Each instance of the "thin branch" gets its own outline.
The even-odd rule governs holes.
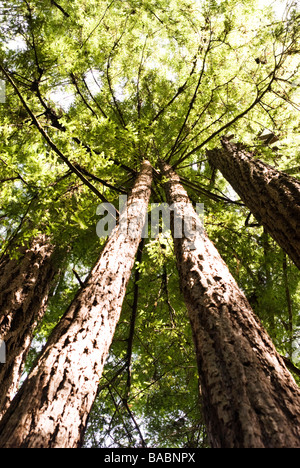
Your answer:
[[[258,103],[262,101],[263,97],[269,92],[273,92],[272,85],[275,80],[276,82],[276,74],[277,70],[281,67],[287,55],[289,50],[293,46],[294,42],[293,41],[283,49],[281,53],[276,56],[274,50],[274,54],[275,62],[274,69],[264,78],[260,82],[256,84],[257,95],[253,102],[242,112],[236,116],[231,120],[211,134],[207,139],[183,156],[179,158],[173,166],[175,168],[185,160],[193,154],[198,151],[218,135],[242,118],[255,107]],[[264,83],[269,80],[267,84]],[[279,60],[276,58],[279,57]],[[278,97],[284,98],[280,96]]]
[[[54,110],[48,105],[42,97],[39,88],[39,82],[33,91],[35,92],[45,110],[45,112],[39,115],[39,117],[45,115],[50,120],[53,127],[59,130],[65,132],[67,128],[59,122],[59,118],[56,114]],[[73,137],[72,140],[77,144],[81,146],[87,150],[90,155],[93,152],[99,155],[103,153],[91,149],[87,144],[83,142],[77,137]],[[117,165],[131,174],[136,175],[136,171],[135,171],[128,166],[122,163],[115,158],[109,157],[109,160],[113,161]]]
[[[13,168],[13,172],[14,172],[18,175],[14,178],[12,178],[9,180],[19,179],[26,185],[28,186],[29,185],[20,174],[20,173],[16,171]],[[0,160],[6,167],[10,167],[9,166],[0,156]]]
[[[25,3],[27,7],[28,13],[28,20],[30,27],[30,31],[32,39],[32,47],[34,52],[35,58],[36,63],[38,72],[40,75],[39,79],[41,79],[41,77],[44,72],[44,71],[40,65],[38,56],[37,51],[35,39],[32,26],[33,23],[32,10],[27,0],[24,0]]]
[[[108,379],[107,376],[104,376],[107,381],[106,383],[99,386],[97,393],[97,396],[105,389],[107,388],[114,383],[121,374],[123,374],[123,373],[127,366],[127,363],[125,362],[122,367],[118,369],[111,379]]]
[[[281,358],[284,360],[285,364],[290,371],[294,373],[299,377],[300,377],[300,369],[293,364],[287,357],[281,355]]]
[[[190,133],[196,126],[198,124],[202,117],[207,111],[211,104],[213,100],[214,94],[218,89],[229,84],[229,83],[235,79],[235,76],[227,82],[223,84],[217,86],[212,90],[210,98],[208,102],[203,106],[202,111],[198,114],[196,119],[192,125],[190,131],[185,134],[178,142],[177,146],[177,150],[173,146],[166,156],[168,161],[178,153],[182,150],[182,146],[185,141],[188,137]],[[187,142],[188,146],[204,132],[208,130],[212,126],[223,118],[227,113],[227,108],[216,120],[208,125],[195,135]]]
[[[75,87],[82,100],[86,106],[97,119],[98,119],[98,115],[97,114],[89,104],[82,93],[79,87],[76,77],[72,71],[70,75],[73,84]]]
[[[20,177],[18,176],[14,177],[5,178],[0,180],[0,184],[10,181],[20,180]]]
[[[6,253],[10,244],[14,241],[23,225],[27,216],[28,216],[30,210],[33,203],[37,197],[39,193],[35,193],[29,202],[25,212],[21,218],[19,224],[12,234],[6,242],[6,244],[7,244],[5,248],[2,252],[0,259],[0,261],[2,260]]]
[[[107,12],[115,2],[115,0],[112,0],[112,1],[107,7],[104,13],[99,22],[94,28],[85,40],[82,45],[81,48],[83,48],[91,37],[101,24],[107,13]]]
[[[70,16],[55,0],[51,0],[51,4],[57,7],[63,14],[66,18],[69,18]]]
[[[284,100],[285,101],[293,107],[298,111],[300,111],[300,106],[289,99],[289,97],[287,97],[273,90],[273,93],[279,97],[279,98]]]
[[[160,117],[173,103],[186,89],[187,87],[188,81],[187,79],[183,85],[179,87],[177,91],[173,97],[155,116],[152,120],[149,126],[150,126],[160,118]],[[195,58],[192,69],[190,73],[189,78],[194,74],[196,67],[197,63],[197,59]]]
[[[136,176],[136,171],[128,166],[122,163],[117,159],[110,156],[107,159],[111,161],[115,164],[119,166],[127,172],[128,172],[133,175],[131,176]],[[93,153],[97,155],[101,155],[103,153],[101,152],[90,148],[90,146],[83,142],[77,137],[72,137],[73,141],[77,143],[79,145],[86,149],[89,154],[91,154]]]
[[[128,401],[121,396],[117,388],[112,384],[111,385],[111,386],[117,394],[121,400],[123,404],[123,405],[132,421],[138,433],[139,433],[141,444],[143,448],[147,448],[147,445],[145,441],[141,430],[129,406]],[[115,404],[117,410],[119,413],[119,405],[116,403],[112,393],[109,385],[108,389]],[[126,426],[124,423],[124,427],[126,428]]]
[[[178,167],[178,169],[183,169],[185,168],[194,166],[196,164],[200,164],[207,161],[209,159],[207,158],[203,158],[205,159],[198,160],[194,162],[187,164],[183,166]]]
[[[85,287],[84,286],[84,282],[81,279],[78,273],[75,269],[74,267],[72,270],[72,271],[74,274],[81,288]]]
[[[165,293],[166,298],[166,302],[168,307],[172,328],[176,328],[175,316],[176,318],[176,312],[174,308],[172,306],[170,300],[169,288],[168,283],[169,283],[166,265],[165,263],[163,267],[162,283],[162,287]]]
[[[105,186],[114,191],[117,191],[118,193],[127,194],[127,191],[119,187],[114,186],[109,183],[106,181],[91,173],[80,165],[76,163],[74,163],[74,167],[75,165],[80,171],[80,172],[88,177],[89,177]]]
[[[262,95],[257,95],[255,99],[250,106],[231,120],[211,134],[207,139],[190,151],[184,156],[178,159],[176,163],[172,166],[175,168],[185,160],[193,154],[198,151],[203,147],[209,142],[225,130],[230,127],[236,122],[243,117],[253,109],[260,101],[268,91],[269,93],[274,77],[266,88],[261,94]]]
[[[107,115],[95,98],[91,92],[88,86],[84,77],[82,79],[85,86],[91,98],[96,105],[100,111],[104,118],[108,119],[108,117]],[[93,77],[94,79],[94,76]]]
[[[48,105],[42,97],[39,88],[39,82],[33,91],[35,92],[45,110],[46,111],[39,116],[45,115],[50,120],[53,127],[59,130],[65,132],[67,128],[59,122],[59,118],[56,114],[54,110]],[[101,154],[100,152],[91,149],[87,144],[83,142],[77,137],[73,137],[72,140],[77,144],[81,146],[87,150],[89,154],[95,153],[96,154]],[[135,171],[128,166],[122,163],[114,158],[110,157],[108,158],[123,169],[130,173],[135,175],[137,171]]]
[[[284,172],[291,175],[293,174],[297,174],[300,173],[300,166],[295,166],[297,167],[283,169],[282,173],[283,172]]]
[[[127,401],[123,401],[124,405],[129,415],[133,422],[136,429],[139,434],[142,448],[147,448],[147,445],[144,439],[143,435],[139,426],[129,406]]]
[[[243,203],[232,200],[226,197],[223,197],[219,195],[213,193],[202,186],[194,183],[190,181],[190,180],[183,177],[180,177],[183,184],[194,190],[196,192],[201,195],[204,195],[209,198],[215,201],[220,202],[231,204],[234,204],[240,206],[245,206]]]
[[[197,85],[192,98],[189,104],[188,110],[183,123],[181,127],[175,142],[171,150],[171,152],[170,156],[167,161],[169,162],[172,156],[178,145],[181,135],[185,129],[190,115],[194,107],[198,94],[199,89],[201,84],[205,69],[206,65],[206,62],[208,54],[211,49],[212,37],[212,31],[210,28],[210,36],[207,48],[206,48],[203,60],[202,68],[200,74],[197,84]]]
[[[139,289],[140,271],[137,264],[135,271],[134,282],[134,298],[132,308],[132,312],[130,326],[130,330],[129,334],[126,360],[127,374],[126,395],[125,399],[127,403],[128,402],[131,386],[131,365],[133,350],[133,344],[135,328],[136,320],[137,316],[139,295]],[[143,238],[138,249],[136,260],[138,264],[142,262],[143,249],[145,241]]]
[[[112,59],[112,55],[113,53],[117,48],[124,35],[125,35],[127,23],[129,16],[127,16],[125,23],[124,28],[120,36],[115,42],[109,55],[107,62],[106,73],[108,85],[115,107],[116,112],[123,127],[125,129],[127,128],[126,123],[124,117],[117,100],[112,86],[112,82],[109,71],[111,66]]]
[[[293,328],[293,315],[292,300],[289,285],[288,270],[287,261],[287,257],[285,253],[283,253],[283,261],[282,265],[283,269],[283,277],[285,290],[287,307],[288,313],[288,330],[290,334],[290,340],[292,340]]]
[[[137,86],[136,84],[137,92],[137,108],[138,118],[140,121],[141,117],[141,110],[142,104],[140,96],[140,82],[143,65],[144,60],[144,56],[148,39],[148,37],[147,35],[143,47],[141,59],[138,72],[137,81]]]

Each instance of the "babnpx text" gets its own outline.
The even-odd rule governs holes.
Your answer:
[[[195,453],[185,452],[142,452],[138,452],[138,454],[121,454],[113,451],[104,457],[104,463],[126,463],[135,466],[140,462],[144,463],[196,463],[195,457]]]

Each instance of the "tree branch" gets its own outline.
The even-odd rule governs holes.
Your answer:
[[[105,17],[107,12],[113,4],[114,2],[115,4],[115,0],[112,0],[112,1],[107,7],[104,13],[99,22],[91,32],[85,40],[82,45],[81,47],[82,49],[94,33],[98,28],[102,22]]]
[[[85,185],[104,203],[108,203],[107,199],[87,180],[84,176],[68,159],[59,149],[52,140],[48,134],[45,130],[41,125],[32,111],[28,105],[8,72],[4,68],[0,63],[0,69],[4,74],[13,87],[17,94],[24,107],[30,116],[33,123],[36,127],[45,140],[54,152],[62,159],[72,172],[76,174]]]
[[[293,364],[289,359],[284,356],[281,355],[281,358],[284,360],[285,364],[290,371],[294,373],[299,377],[300,377],[300,369]]]
[[[133,349],[133,344],[135,328],[136,321],[138,308],[139,292],[139,287],[140,273],[138,265],[135,270],[134,283],[134,298],[132,308],[132,312],[130,326],[130,330],[129,334],[126,360],[127,374],[126,392],[126,396],[124,400],[128,401],[131,385],[131,364]],[[143,249],[145,241],[143,238],[138,249],[136,260],[138,264],[142,262]]]
[[[124,28],[120,36],[115,42],[109,54],[109,56],[107,62],[106,73],[108,85],[115,106],[116,112],[119,117],[120,122],[122,125],[125,130],[127,128],[126,123],[124,117],[117,100],[115,96],[110,75],[109,72],[111,66],[112,56],[113,53],[117,48],[121,40],[125,33],[128,19],[128,15],[125,22]]]
[[[179,87],[176,93],[170,101],[158,112],[152,120],[149,126],[151,126],[154,122],[158,120],[162,114],[166,111],[167,108],[171,106],[176,99],[186,90],[189,78],[191,78],[194,74],[196,69],[197,61],[197,53],[196,55],[193,62],[193,66],[188,78],[183,85]],[[198,52],[199,54],[200,48],[200,47],[199,47]]]
[[[73,72],[71,72],[70,76],[73,84],[75,87],[75,88],[80,96],[82,100],[86,106],[97,119],[98,119],[98,115],[97,114],[89,104],[82,93],[77,82],[77,80]]]
[[[105,118],[109,120],[108,116],[107,115],[95,98],[91,92],[88,86],[84,77],[82,79],[85,86],[91,98],[98,108],[103,116]]]
[[[282,65],[290,49],[294,43],[294,39],[290,44],[286,46],[284,50],[279,54],[278,53],[279,59],[278,61],[274,53],[275,62],[274,69],[264,78],[260,82],[256,84],[257,95],[253,102],[242,112],[233,118],[233,119],[222,126],[214,132],[204,141],[186,154],[179,158],[173,166],[174,169],[185,160],[193,154],[198,151],[218,135],[231,126],[253,109],[257,104],[261,102],[264,96],[269,92],[273,92],[272,87],[273,82],[276,81],[276,73]],[[264,83],[269,80],[267,84]],[[284,97],[280,96],[282,99]]]
[[[183,177],[180,177],[182,184],[187,186],[192,189],[196,192],[201,195],[204,195],[210,199],[214,200],[214,201],[238,205],[239,206],[245,206],[242,202],[238,202],[222,196],[215,194],[208,190],[204,187],[199,184],[196,184],[190,181],[190,180]]]
[[[194,107],[198,94],[199,89],[202,81],[206,64],[207,57],[209,52],[211,48],[212,39],[212,35],[211,24],[210,26],[210,36],[207,48],[206,48],[203,60],[202,68],[200,74],[197,84],[197,85],[192,98],[189,104],[188,110],[183,123],[181,127],[175,142],[171,150],[171,153],[169,158],[168,159],[168,163],[177,147],[180,140],[181,135],[186,127],[189,117]]]
[[[163,268],[162,283],[162,287],[165,293],[166,298],[166,302],[168,307],[170,317],[172,328],[175,328],[176,326],[175,320],[176,312],[174,308],[173,308],[171,304],[170,299],[168,284],[168,277],[166,265],[164,264]]]
[[[57,7],[63,14],[66,18],[69,18],[70,16],[55,0],[51,0],[51,4]]]
[[[272,82],[274,78],[273,78],[262,94],[257,96],[250,106],[231,120],[211,134],[207,139],[190,151],[185,155],[177,160],[177,161],[173,166],[174,169],[193,154],[198,151],[203,147],[210,141],[220,134],[222,132],[233,125],[236,122],[243,117],[255,107],[260,101],[266,93],[270,91],[270,87]]]
[[[106,181],[91,173],[80,165],[76,163],[74,163],[74,166],[78,168],[82,174],[86,175],[86,176],[91,178],[96,181],[99,182],[103,185],[113,190],[126,195],[127,193],[127,191],[123,189],[112,185]]]

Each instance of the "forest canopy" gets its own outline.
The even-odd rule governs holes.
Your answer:
[[[144,160],[149,160],[153,168],[153,183],[148,213],[152,204],[166,203],[160,160],[165,161],[175,169],[193,205],[204,203],[204,227],[295,379],[299,384],[300,352],[300,277],[298,268],[209,158],[209,152],[222,148],[222,138],[248,152],[254,161],[261,161],[299,181],[300,173],[299,135],[300,121],[300,12],[298,2],[271,2],[224,0],[72,0],[1,0],[0,79],[5,85],[5,102],[0,103],[0,248],[1,262],[8,255],[18,262],[22,255],[20,249],[42,235],[55,246],[54,259],[57,271],[49,285],[49,297],[44,315],[38,322],[22,374],[21,383],[25,380],[52,332],[86,281],[107,240],[97,236],[98,205],[109,202],[119,210],[119,197],[130,193]],[[171,231],[152,238],[150,234],[140,245],[130,277],[121,312],[90,416],[83,445],[87,447],[149,447],[200,448],[209,446],[191,326],[179,280]]]

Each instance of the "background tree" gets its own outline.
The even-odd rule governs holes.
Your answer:
[[[0,294],[0,336],[6,347],[6,362],[0,365],[0,380],[1,384],[0,411],[2,417],[17,390],[35,329],[42,318],[47,306],[48,297],[52,283],[58,268],[54,259],[54,248],[46,237],[42,236],[33,240],[28,248],[21,248],[18,258],[10,258],[9,254],[4,255],[0,262],[0,275],[1,279]]]
[[[172,218],[172,231],[181,287],[189,314],[195,344],[204,409],[210,441],[213,447],[245,448],[249,447],[274,448],[295,447],[299,446],[299,436],[300,390],[290,375],[267,334],[255,316],[243,293],[238,287],[220,256],[208,237],[177,175],[170,166],[162,162],[161,167],[163,176],[169,180],[165,184],[167,200],[174,208],[174,214]],[[175,224],[185,220],[187,230],[178,239]],[[274,372],[276,377],[271,377]]]
[[[241,145],[234,145],[224,138],[223,142],[223,150],[218,149],[209,152],[209,158],[213,167],[219,168],[224,176],[228,180],[259,222],[263,225],[269,233],[288,254],[298,268],[300,268],[300,239],[298,239],[298,222],[300,215],[300,182],[291,176],[276,170],[270,166],[258,160],[253,159],[254,155],[244,150]]]
[[[151,191],[152,169],[149,161],[144,161],[124,211],[128,220],[125,228],[119,225],[113,230],[100,256],[85,283],[54,330],[35,365],[2,420],[0,427],[0,445],[4,448],[64,448],[75,448],[80,446],[89,413],[97,392],[98,384],[119,317],[135,256],[141,237]]]

